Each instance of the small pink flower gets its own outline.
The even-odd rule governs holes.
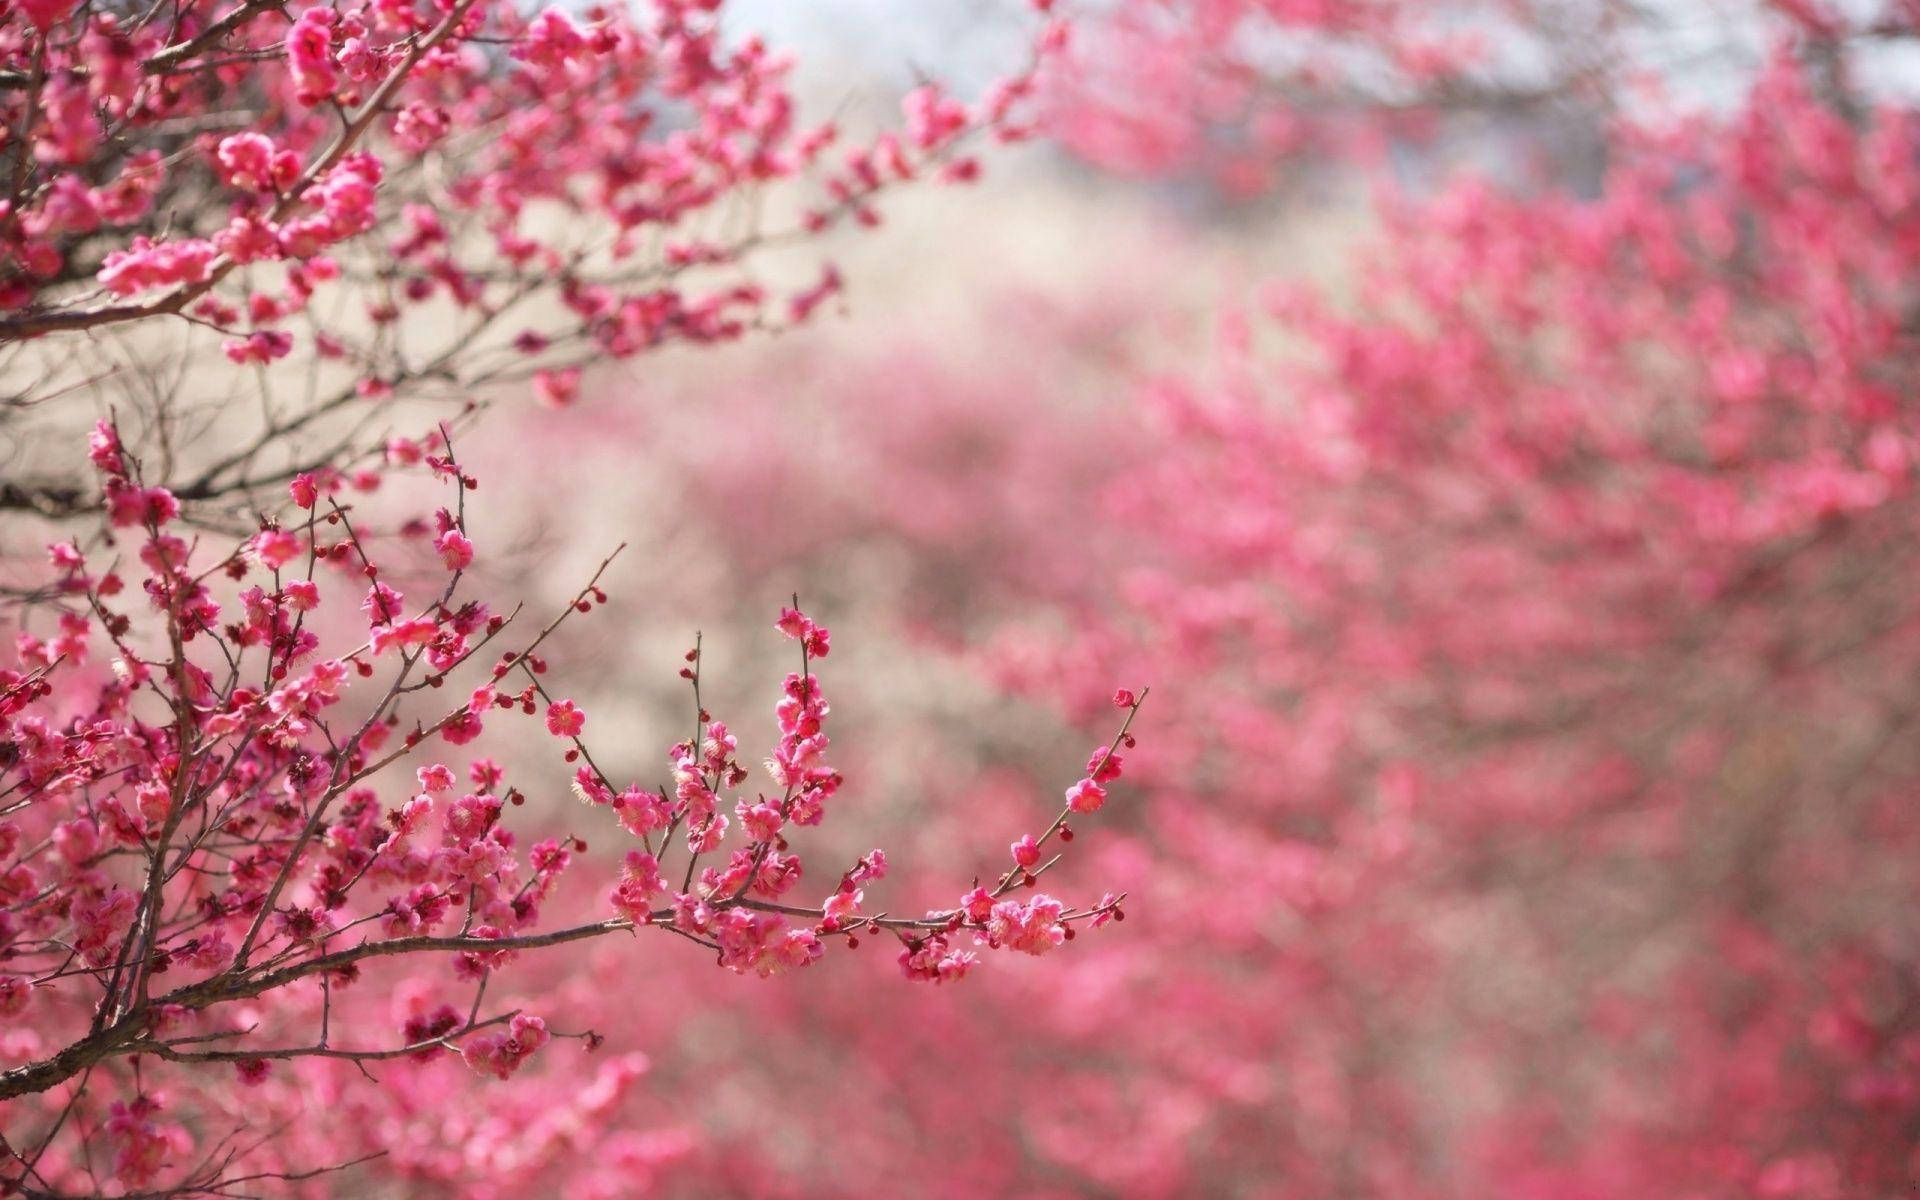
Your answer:
[[[775,626],[789,637],[802,642],[807,654],[812,657],[824,658],[828,655],[830,646],[830,632],[824,627],[818,625],[796,608],[783,608]]]
[[[445,567],[451,571],[463,570],[473,562],[473,545],[460,531],[451,529],[440,535],[436,543],[436,548]]]
[[[566,13],[556,8],[548,8],[529,22],[524,40],[513,52],[514,57],[528,63],[552,70],[563,66],[568,62],[583,56],[588,50],[588,41]]]
[[[877,881],[885,877],[888,869],[888,862],[883,850],[876,848],[861,858],[855,868],[848,874],[848,878],[856,884],[872,881]]]
[[[124,470],[121,444],[116,427],[104,419],[96,423],[88,438],[88,456],[96,468],[104,473],[119,474]]]
[[[368,616],[370,626],[394,621],[403,613],[404,595],[384,582],[374,582],[360,607]]]
[[[462,1047],[462,1057],[473,1070],[505,1080],[552,1038],[542,1018],[520,1014],[512,1019],[506,1032],[480,1035],[469,1038]]]
[[[1084,778],[1065,791],[1066,803],[1072,811],[1086,813],[1097,811],[1105,802],[1106,790],[1090,778]]]
[[[576,399],[579,388],[581,372],[576,366],[557,370],[544,370],[536,372],[533,378],[533,385],[536,396],[545,406],[556,409],[567,407]]]
[[[291,27],[285,41],[288,67],[293,76],[299,103],[310,107],[322,104],[334,91],[338,82],[338,74],[333,55],[332,32],[337,16],[330,7],[314,7],[304,11]]]
[[[857,889],[843,889],[830,896],[823,907],[823,917],[837,929],[858,921],[859,908],[863,900],[863,892]]]
[[[1122,773],[1123,759],[1108,746],[1101,746],[1090,755],[1087,765],[1088,774],[1094,783],[1107,783],[1119,778]]]
[[[989,920],[987,933],[994,945],[1035,955],[1043,954],[1065,941],[1066,930],[1060,919],[1064,907],[1060,901],[1044,894],[1035,896],[1025,904],[1005,899],[994,906]]]
[[[276,569],[297,558],[301,550],[300,539],[290,532],[282,530],[263,530],[252,539],[251,554],[261,565],[270,569]]]
[[[571,699],[565,699],[550,705],[546,714],[546,725],[550,733],[557,737],[573,738],[578,736],[584,727],[585,715]]]
[[[985,922],[990,915],[994,902],[989,892],[983,887],[976,886],[961,898],[961,908],[970,922]]]
[[[244,132],[228,136],[219,143],[216,153],[222,177],[229,186],[246,191],[265,190],[291,182],[298,171],[299,158],[290,152],[282,150],[266,135],[256,132]]]
[[[411,618],[376,628],[371,636],[371,645],[376,656],[382,654],[391,649],[403,650],[423,647],[431,643],[438,634],[439,628],[433,621],[425,618]]]

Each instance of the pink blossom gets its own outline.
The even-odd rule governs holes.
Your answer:
[[[292,183],[299,170],[299,159],[296,154],[278,147],[270,137],[256,132],[244,132],[226,137],[218,144],[217,155],[227,185],[244,190],[284,189]]]
[[[444,566],[451,571],[463,570],[473,562],[473,545],[459,530],[448,530],[440,535],[435,544]]]
[[[462,1059],[474,1070],[504,1080],[510,1078],[528,1059],[551,1039],[544,1021],[538,1017],[523,1014],[513,1017],[505,1031],[471,1035],[461,1046]]]
[[[295,82],[299,102],[309,106],[321,104],[334,92],[338,76],[332,48],[332,28],[335,18],[332,9],[318,7],[304,10],[294,22],[286,37],[287,64]]]
[[[293,347],[292,335],[283,331],[264,330],[253,333],[244,338],[229,338],[223,344],[223,351],[229,360],[237,365],[261,365],[285,357]]]
[[[120,474],[124,469],[122,456],[123,452],[116,426],[104,419],[95,423],[88,437],[88,457],[98,471],[108,474]]]
[[[1089,778],[1084,778],[1066,790],[1066,804],[1073,812],[1088,813],[1097,811],[1105,804],[1106,790]]]
[[[579,736],[584,728],[585,715],[572,700],[561,700],[548,706],[545,721],[549,733],[557,737],[571,738]]]
[[[823,917],[834,926],[838,927],[847,925],[857,920],[860,906],[863,900],[863,893],[857,889],[843,889],[831,894],[823,907]]]
[[[1043,954],[1062,943],[1067,935],[1060,918],[1064,907],[1058,899],[1038,894],[1025,904],[1005,899],[995,904],[987,923],[987,936],[998,946],[1035,955]]]
[[[542,370],[534,373],[533,384],[537,398],[549,408],[562,408],[568,406],[576,399],[580,383],[581,373],[578,368],[567,368],[559,370]]]
[[[114,295],[129,296],[142,291],[179,285],[202,283],[208,279],[218,252],[213,242],[196,239],[156,243],[145,237],[136,237],[126,250],[113,251],[106,256],[97,275],[99,283]]]
[[[538,67],[556,69],[587,53],[587,40],[564,11],[548,7],[532,19],[522,41],[514,50],[514,57]]]
[[[439,633],[439,626],[428,618],[407,618],[376,627],[371,634],[371,647],[376,656],[391,650],[405,650],[422,648],[431,643]]]
[[[302,551],[301,539],[286,530],[268,529],[256,534],[251,545],[252,554],[259,563],[270,570],[276,570],[299,556]]]

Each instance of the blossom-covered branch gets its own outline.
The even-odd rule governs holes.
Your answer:
[[[157,1091],[153,1059],[185,1072],[232,1068],[242,1084],[261,1084],[281,1061],[324,1057],[366,1065],[455,1051],[476,1070],[506,1079],[555,1035],[545,1014],[487,1004],[489,983],[525,952],[655,927],[708,948],[731,971],[766,976],[809,965],[833,939],[891,931],[909,978],[959,979],[976,961],[959,939],[1036,954],[1120,915],[1116,896],[1077,908],[1042,894],[1011,898],[1045,872],[1033,850],[1103,803],[1141,699],[1120,693],[1125,719],[1044,833],[1015,844],[1015,864],[990,892],[977,887],[948,908],[910,919],[865,910],[867,891],[888,872],[882,850],[861,857],[818,904],[794,902],[804,871],[794,836],[824,820],[844,779],[827,761],[826,702],[816,666],[830,651],[829,632],[793,606],[777,622],[801,652],[776,709],[781,736],[765,765],[772,791],[749,792],[736,738],[699,704],[700,653],[686,656],[695,699],[694,735],[670,749],[671,785],[650,788],[609,778],[587,749],[585,711],[550,692],[547,644],[566,621],[605,604],[610,557],[546,625],[515,641],[516,617],[463,594],[474,555],[465,506],[478,481],[459,464],[445,429],[422,440],[417,468],[452,491],[452,503],[390,532],[340,502],[341,484],[301,475],[290,484],[291,520],[270,520],[232,549],[181,536],[178,500],[151,483],[113,425],[102,421],[89,442],[117,543],[135,545],[138,573],[94,565],[72,542],[52,546],[58,634],[20,638],[17,667],[0,672],[0,1011],[31,1030],[40,1054],[0,1073],[0,1114],[40,1142],[32,1153],[10,1139],[2,1178],[20,1186],[69,1177],[108,1142],[111,1177],[127,1188],[188,1187],[182,1131],[164,1113],[193,1118],[197,1090]],[[540,719],[574,769],[572,788],[593,809],[586,829],[525,844],[506,817],[527,796],[480,747],[514,713]],[[632,839],[602,918],[549,928],[541,918],[565,876],[591,869],[584,832]],[[391,962],[448,997],[390,1030],[343,1016],[365,971]],[[460,773],[439,756],[455,749],[469,760]],[[412,599],[395,582],[409,577],[425,583]]]
[[[199,0],[165,9],[61,0],[15,8],[0,34],[0,370],[29,384],[0,403],[0,427],[39,434],[48,398],[124,390],[120,422],[138,442],[163,440],[183,453],[152,467],[182,504],[236,516],[303,471],[370,482],[399,401],[414,400],[457,420],[501,385],[529,386],[544,404],[571,403],[586,362],[624,359],[676,343],[712,343],[807,321],[843,284],[829,263],[809,281],[765,282],[750,265],[758,251],[809,241],[837,225],[875,226],[882,192],[920,179],[965,182],[979,174],[978,143],[1028,137],[1026,109],[1040,66],[1064,43],[1064,26],[1036,27],[1027,59],[969,104],[929,82],[906,97],[898,126],[856,135],[829,122],[806,125],[790,88],[791,60],[756,38],[727,39],[719,3],[676,0],[529,15],[493,0],[281,6]],[[86,480],[49,469],[60,457],[45,455],[0,488],[0,508],[79,516],[95,500]],[[195,453],[193,431],[217,419],[226,435]],[[102,333],[136,325],[145,332],[137,349]]]

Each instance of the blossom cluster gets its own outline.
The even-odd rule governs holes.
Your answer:
[[[806,122],[793,93],[793,61],[758,38],[725,34],[720,3],[687,0],[527,12],[495,0],[297,4],[284,8],[194,0],[160,15],[114,5],[18,5],[0,20],[0,114],[15,148],[0,202],[0,338],[11,344],[45,338],[43,391],[64,395],[98,377],[97,330],[140,322],[168,330],[184,355],[218,350],[235,367],[301,369],[316,382],[306,409],[271,415],[251,449],[178,465],[168,482],[185,503],[258,493],[296,473],[378,453],[375,445],[301,444],[329,413],[415,397],[463,409],[488,384],[527,384],[549,406],[572,401],[583,363],[631,357],[677,343],[718,343],[812,319],[845,285],[830,263],[809,284],[772,285],[747,268],[756,252],[847,224],[878,226],[883,192],[920,181],[964,183],[978,176],[983,144],[1028,139],[1037,76],[1065,43],[1065,26],[1041,17],[1023,61],[971,103],[928,81],[905,97],[896,126],[868,130]],[[8,505],[74,515],[85,484],[35,481]]]
[[[0,685],[0,941],[0,1106],[10,1138],[0,1180],[66,1187],[91,1176],[131,1189],[194,1191],[247,1172],[244,1157],[204,1156],[206,1123],[236,1104],[232,1083],[273,1112],[280,1075],[307,1060],[423,1064],[453,1053],[481,1076],[512,1078],[558,1037],[597,1047],[602,1035],[549,1026],[555,1014],[489,1002],[531,951],[649,927],[704,946],[735,973],[769,976],[813,963],[832,940],[891,934],[910,952],[969,929],[984,943],[1035,953],[1117,913],[1117,897],[1079,909],[1038,894],[1022,904],[1001,898],[1045,869],[1011,869],[983,911],[973,900],[914,921],[862,910],[867,891],[888,873],[882,850],[863,856],[820,903],[802,902],[797,830],[821,824],[844,780],[827,760],[827,703],[814,667],[831,649],[829,631],[793,607],[778,622],[801,650],[776,707],[780,737],[765,765],[770,790],[749,794],[737,738],[700,706],[700,653],[688,654],[696,732],[669,752],[670,786],[615,785],[594,763],[584,708],[550,693],[548,643],[565,621],[607,602],[599,571],[546,626],[516,639],[519,617],[464,594],[475,555],[465,509],[477,484],[442,427],[394,454],[452,500],[390,529],[358,509],[340,477],[296,476],[279,511],[222,552],[189,533],[174,495],[144,480],[143,463],[111,421],[99,422],[87,443],[113,545],[133,550],[126,567],[64,541],[51,547],[53,629],[20,633]],[[515,715],[562,742],[575,789],[609,828],[539,834],[508,818],[528,797],[487,749]],[[570,925],[551,919],[563,883],[601,870],[583,835],[610,831],[636,846],[606,865],[617,877],[599,913]],[[398,1019],[382,1016],[357,984],[373,975],[408,999]]]

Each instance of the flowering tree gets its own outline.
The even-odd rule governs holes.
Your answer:
[[[407,1146],[398,1174],[479,1195],[514,1167],[435,1162],[401,1133],[444,1055],[504,1081],[557,1036],[597,1048],[602,1036],[547,1008],[566,989],[513,983],[515,960],[555,946],[654,928],[700,947],[735,973],[771,976],[811,964],[831,942],[891,937],[907,978],[946,983],[970,971],[976,944],[1037,955],[1120,915],[1118,896],[1075,907],[1032,889],[1119,774],[1138,697],[1049,823],[1015,841],[1005,869],[926,916],[891,915],[867,899],[888,865],[875,849],[810,896],[794,835],[823,821],[843,780],[826,759],[825,630],[792,606],[777,623],[801,652],[780,696],[768,791],[752,790],[736,738],[702,706],[700,645],[688,651],[689,736],[669,752],[669,783],[653,788],[608,776],[588,749],[585,712],[549,679],[550,638],[605,601],[612,558],[544,625],[474,595],[467,502],[480,483],[453,451],[491,384],[526,379],[549,405],[573,399],[583,362],[803,321],[841,286],[832,268],[786,292],[752,280],[748,255],[850,221],[873,225],[880,190],[922,176],[970,180],[969,140],[1026,136],[1015,112],[1060,30],[1036,34],[1034,62],[969,106],[926,84],[906,98],[904,124],[824,164],[834,127],[801,128],[783,81],[789,65],[758,41],[724,42],[713,2],[570,14],[473,3],[126,7],[57,2],[14,6],[0,26],[0,110],[8,193],[0,214],[0,348],[13,381],[0,421],[38,447],[35,474],[0,486],[0,507],[57,520],[49,574],[19,576],[16,652],[0,683],[0,1190],[31,1195],[225,1195],[310,1182]],[[563,835],[527,840],[510,814],[555,779],[509,780],[486,739],[513,712],[542,719],[590,812]],[[604,1109],[643,1069],[622,1057],[583,1092],[559,1076],[495,1111],[517,1113],[525,1169],[557,1154],[553,1121]],[[57,472],[80,409],[114,406],[89,434],[86,471]],[[363,1121],[358,1131],[301,1119],[322,1086]],[[440,489],[422,509],[371,495],[383,484]],[[612,1161],[632,1174],[673,1153],[627,1146]],[[364,1075],[369,1099],[342,1099],[331,1066]],[[626,845],[610,864],[590,858],[587,833]]]

